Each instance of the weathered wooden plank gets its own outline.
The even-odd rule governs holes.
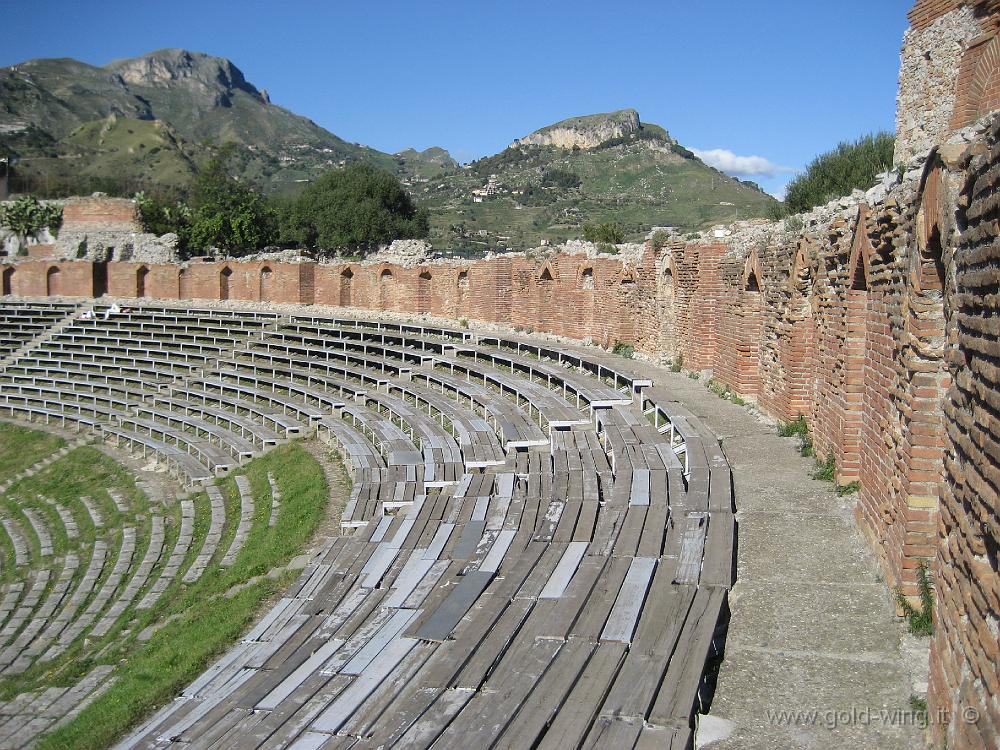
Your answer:
[[[489,584],[494,573],[475,571],[465,575],[459,584],[455,586],[444,601],[412,635],[413,638],[431,641],[442,641],[446,639],[471,606]]]
[[[602,640],[629,643],[639,618],[649,584],[656,566],[656,558],[634,558],[631,563],[601,636]]]

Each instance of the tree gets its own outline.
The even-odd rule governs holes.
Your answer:
[[[429,232],[429,218],[426,210],[418,208],[394,175],[369,164],[360,162],[326,173],[303,191],[301,195],[282,211],[282,239],[325,250],[349,248],[366,252],[395,239],[410,239],[425,238]]]
[[[589,242],[598,243],[621,244],[625,238],[625,229],[619,222],[605,222],[599,224],[587,223],[583,224],[582,230],[584,239]]]
[[[0,205],[0,226],[7,226],[19,240],[19,254],[27,253],[24,245],[26,239],[44,229],[49,228],[55,230],[61,225],[62,217],[62,211],[61,207],[49,204],[42,204],[34,196],[22,196],[7,205]]]
[[[786,212],[796,213],[806,211],[835,199],[849,194],[856,189],[869,189],[874,183],[877,175],[892,168],[894,144],[894,136],[886,131],[871,135],[867,135],[853,142],[842,142],[833,150],[820,155],[810,163],[805,172],[789,183],[785,201]]]
[[[240,255],[255,251],[275,242],[278,235],[277,217],[261,195],[250,187],[240,183],[226,173],[222,159],[217,158],[209,162],[194,181],[190,197],[191,219],[189,243],[192,248],[204,250],[214,246],[222,249],[233,255]]]
[[[172,200],[160,195],[141,192],[134,195],[138,210],[140,220],[145,231],[158,235],[173,233],[178,236],[180,249],[186,250],[190,239],[192,215],[191,209],[186,203],[179,199]]]

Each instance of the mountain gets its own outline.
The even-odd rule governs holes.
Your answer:
[[[239,177],[256,182],[268,191],[287,191],[329,167],[355,160],[367,160],[396,172],[394,157],[361,145],[348,143],[305,118],[272,103],[268,94],[247,81],[241,71],[227,59],[179,49],[166,49],[97,67],[69,59],[34,60],[0,70],[0,148],[19,159],[18,173],[71,182],[75,176],[180,185],[189,180],[195,163],[213,152],[214,147],[231,142],[235,147],[234,160]]]
[[[439,147],[430,147],[421,152],[411,148],[393,154],[407,176],[403,179],[404,183],[411,184],[457,169],[460,165],[450,154],[447,150]]]
[[[659,126],[642,122],[634,108],[614,112],[575,117],[549,125],[518,139],[500,153],[410,187],[416,198],[431,209],[432,243],[438,247],[472,250],[533,246],[544,240],[556,242],[580,236],[583,223],[613,221],[622,223],[630,240],[642,239],[653,226],[672,226],[685,233],[720,223],[765,215],[775,201],[755,185],[732,178],[703,163]]]
[[[51,196],[89,193],[95,190],[120,193],[187,186],[204,162],[228,146],[227,168],[239,178],[272,193],[292,193],[328,169],[361,159],[395,173],[419,202],[431,210],[432,242],[441,249],[478,250],[500,247],[523,247],[578,237],[585,222],[621,222],[630,239],[640,239],[654,226],[675,226],[683,232],[766,213],[775,201],[754,185],[727,176],[700,161],[659,126],[642,122],[635,109],[568,118],[516,139],[502,152],[462,166],[443,148],[406,149],[393,155],[343,140],[309,120],[275,104],[228,59],[179,49],[165,49],[99,67],[64,58],[34,60],[0,69],[0,154],[17,158],[12,175],[13,189]]]

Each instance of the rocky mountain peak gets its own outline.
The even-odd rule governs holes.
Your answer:
[[[213,93],[217,98],[228,99],[236,90],[240,90],[260,100],[265,101],[260,91],[245,79],[244,74],[228,59],[180,49],[162,49],[138,57],[112,62],[105,68],[117,74],[124,83],[131,86],[150,87],[163,87],[185,85],[201,93]]]
[[[576,147],[583,149],[594,148],[609,140],[637,135],[644,128],[635,109],[628,108],[612,112],[569,118],[535,131],[529,135],[515,141],[512,146],[525,145],[552,146],[569,149]]]

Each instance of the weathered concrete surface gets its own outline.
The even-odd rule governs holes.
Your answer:
[[[901,652],[905,629],[894,616],[891,596],[851,517],[856,496],[838,497],[830,484],[813,480],[814,459],[800,457],[796,440],[777,436],[775,428],[748,411],[712,395],[699,381],[650,367],[650,374],[675,392],[677,398],[719,436],[734,473],[738,524],[738,579],[730,599],[732,619],[711,716],[733,723],[730,735],[713,731],[702,736],[701,747],[717,750],[792,748],[918,748],[925,744],[910,705],[914,682],[927,678],[912,672],[926,664],[926,640],[913,656]],[[768,711],[817,711],[819,716],[783,726]]]

